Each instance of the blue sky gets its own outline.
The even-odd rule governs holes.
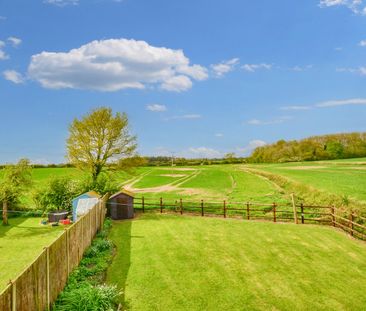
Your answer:
[[[72,120],[99,106],[110,106],[115,111],[126,111],[131,121],[131,132],[137,135],[140,154],[145,155],[171,155],[194,157],[215,157],[230,152],[246,156],[254,147],[281,139],[298,139],[312,135],[366,130],[366,0],[310,0],[304,1],[282,0],[277,1],[267,0],[188,0],[182,1],[160,0],[31,0],[5,0],[0,2],[0,106],[1,110],[0,133],[0,162],[13,162],[22,157],[27,157],[36,163],[65,162],[65,143],[68,133],[68,126]]]

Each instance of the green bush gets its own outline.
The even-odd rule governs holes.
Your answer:
[[[118,298],[120,294],[118,290],[115,286],[101,285],[97,286],[93,286],[87,283],[83,283],[77,288],[75,288],[71,291],[64,292],[59,298],[59,304],[57,308],[58,311],[110,311],[115,310],[115,306],[118,302]]]

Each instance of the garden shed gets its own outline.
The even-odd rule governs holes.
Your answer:
[[[73,214],[73,221],[75,222],[80,215],[84,214],[87,210],[91,208],[99,201],[100,197],[100,195],[94,191],[90,191],[80,195],[72,200]]]
[[[108,205],[110,217],[115,220],[126,219],[130,219],[134,217],[134,194],[131,192],[124,189],[119,192],[111,196],[108,201]]]

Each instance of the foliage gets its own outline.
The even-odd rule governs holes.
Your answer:
[[[287,162],[310,161],[335,159],[352,158],[362,157],[366,156],[366,132],[361,133],[349,133],[318,136],[311,137],[301,140],[287,141],[281,140],[273,144],[268,145],[256,148],[248,161],[255,163],[270,163]]]
[[[120,188],[119,183],[114,175],[110,172],[104,171],[97,176],[96,180],[94,180],[89,176],[86,177],[80,184],[80,193],[83,193],[92,190],[96,191],[99,194],[103,195],[107,193],[113,193],[117,192]]]
[[[0,184],[0,202],[6,201],[9,205],[14,205],[18,203],[20,197],[26,188],[30,186],[31,182],[32,170],[30,163],[28,159],[22,159],[15,165],[7,165],[4,169],[4,176]]]
[[[70,133],[67,142],[68,156],[71,163],[77,167],[90,173],[94,182],[107,164],[114,164],[124,158],[133,155],[136,148],[135,137],[130,135],[128,127],[128,118],[126,114],[116,113],[114,116],[110,108],[103,107],[94,110],[80,119],[74,119],[69,128]]]
[[[117,288],[118,287],[103,284],[106,271],[110,264],[113,253],[113,244],[110,240],[106,239],[111,228],[111,224],[110,220],[106,219],[104,225],[103,230],[99,233],[85,253],[83,258],[78,267],[70,274],[67,285],[63,291],[59,296],[53,308],[54,311],[76,311],[80,310],[91,311],[110,311],[117,310],[117,306],[121,293]]]
[[[70,178],[68,177],[54,177],[50,179],[46,187],[35,190],[33,194],[33,199],[37,207],[46,210],[65,210],[70,211],[72,207],[72,200],[76,195],[80,193],[79,185]]]

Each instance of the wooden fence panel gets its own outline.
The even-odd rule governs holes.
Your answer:
[[[102,202],[94,206],[87,214],[83,216],[73,225],[65,229],[61,236],[40,254],[40,256],[14,281],[0,293],[0,311],[40,311],[47,310],[49,306],[53,303],[66,284],[69,273],[78,265],[82,258],[84,252],[90,245],[95,235],[101,228],[103,224],[105,216],[105,202],[106,197],[104,197]]]
[[[27,268],[15,282],[16,290],[16,298],[15,296],[16,310],[18,311],[39,310],[43,310],[47,308],[47,254],[46,249],[33,263],[32,265]]]
[[[0,294],[0,310],[12,310],[12,286],[10,283]]]
[[[67,281],[68,273],[67,260],[67,242],[66,231],[49,247],[49,268],[50,276],[49,274],[50,297],[50,301],[53,302],[57,299],[58,294],[62,291]]]

